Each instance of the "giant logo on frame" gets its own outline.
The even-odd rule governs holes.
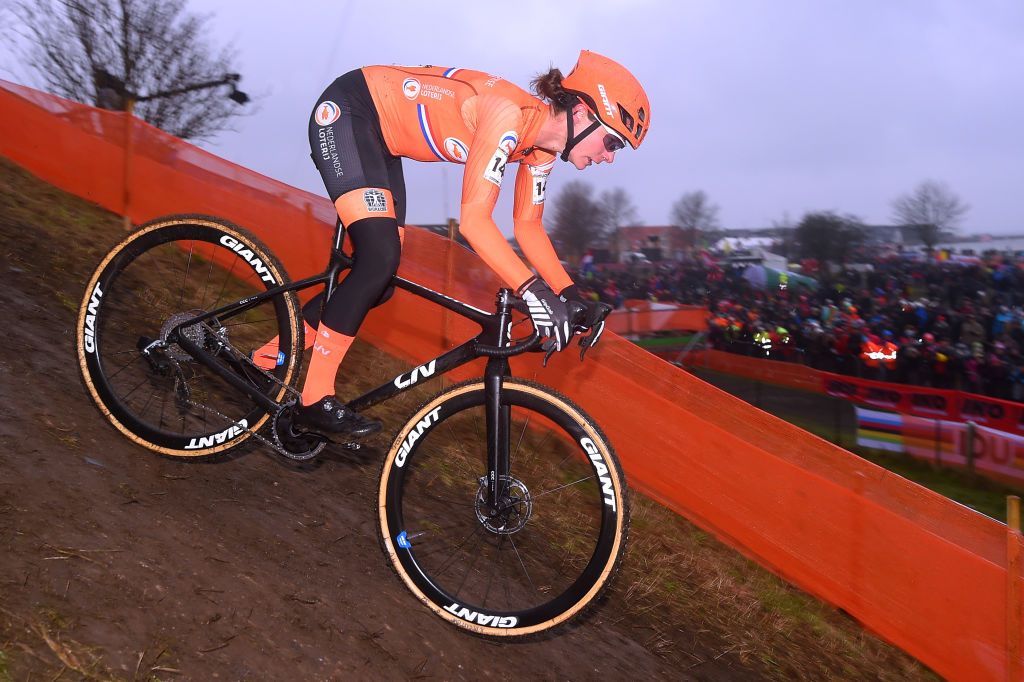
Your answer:
[[[317,124],[321,126],[327,126],[337,121],[341,114],[339,106],[332,101],[327,100],[322,102],[317,106],[314,117]]]

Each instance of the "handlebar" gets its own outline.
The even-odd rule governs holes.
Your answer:
[[[532,351],[540,345],[541,339],[540,335],[535,331],[532,335],[523,341],[507,347],[503,347],[491,346],[483,344],[477,344],[474,349],[481,355],[489,357],[509,357]]]
[[[500,347],[483,344],[478,344],[474,347],[481,356],[505,358],[536,350],[540,347],[542,342],[539,334],[535,329],[533,334],[526,339],[506,347]],[[587,306],[575,301],[569,301],[567,305],[569,312],[571,326],[575,332],[580,332],[587,328],[581,326],[584,322],[583,317],[587,310]],[[519,299],[513,303],[513,308],[528,315],[528,309],[523,301]],[[600,318],[605,318],[612,308],[604,304],[600,304],[602,308],[608,308]]]

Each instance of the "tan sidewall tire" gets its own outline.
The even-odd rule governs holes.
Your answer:
[[[170,448],[157,444],[139,436],[117,418],[105,404],[96,387],[88,365],[85,338],[86,320],[94,290],[110,262],[132,244],[156,231],[191,225],[206,227],[223,232],[248,245],[279,282],[285,283],[289,281],[284,268],[260,240],[243,229],[223,220],[207,216],[192,216],[182,215],[159,218],[141,226],[131,233],[111,250],[95,270],[86,287],[78,318],[75,347],[82,381],[94,403],[110,424],[131,441],[150,450],[169,457],[188,459],[204,458],[224,453],[245,443],[251,438],[251,433],[244,431],[238,436],[223,444],[201,449],[190,450]],[[302,328],[301,317],[296,298],[292,295],[285,298],[293,328],[293,347],[289,356],[292,360],[283,383],[291,385],[297,375],[301,359]],[[256,423],[247,427],[254,433],[266,423],[270,415],[265,412]],[[283,387],[274,399],[280,399],[285,389]]]
[[[437,615],[456,626],[482,636],[502,638],[522,638],[540,634],[567,623],[583,614],[608,585],[619,565],[627,534],[628,500],[620,467],[606,439],[581,410],[565,398],[547,388],[535,383],[509,378],[504,381],[503,389],[531,394],[550,403],[573,419],[596,445],[607,463],[615,463],[608,468],[619,504],[616,520],[614,545],[598,580],[578,601],[555,618],[527,627],[502,628],[481,626],[467,621],[447,611],[428,597],[410,577],[398,557],[393,538],[398,529],[389,529],[386,503],[388,483],[395,459],[409,432],[430,412],[449,400],[464,394],[485,389],[482,380],[457,385],[434,397],[415,413],[399,431],[383,463],[378,496],[378,526],[382,545],[392,567],[412,593]]]

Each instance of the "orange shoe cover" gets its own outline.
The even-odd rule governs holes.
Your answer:
[[[265,370],[272,370],[277,366],[279,351],[279,337],[276,336],[253,353],[253,361],[256,366]],[[304,349],[308,349],[313,346],[315,340],[316,330],[314,329],[304,321]]]

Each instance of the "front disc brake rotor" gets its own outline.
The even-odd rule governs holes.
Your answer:
[[[488,483],[486,476],[480,479],[475,502],[475,510],[478,521],[490,532],[499,535],[511,535],[524,528],[532,513],[533,502],[529,491],[525,484],[510,476],[503,476],[502,480],[504,492],[496,509],[492,511],[487,503]]]

